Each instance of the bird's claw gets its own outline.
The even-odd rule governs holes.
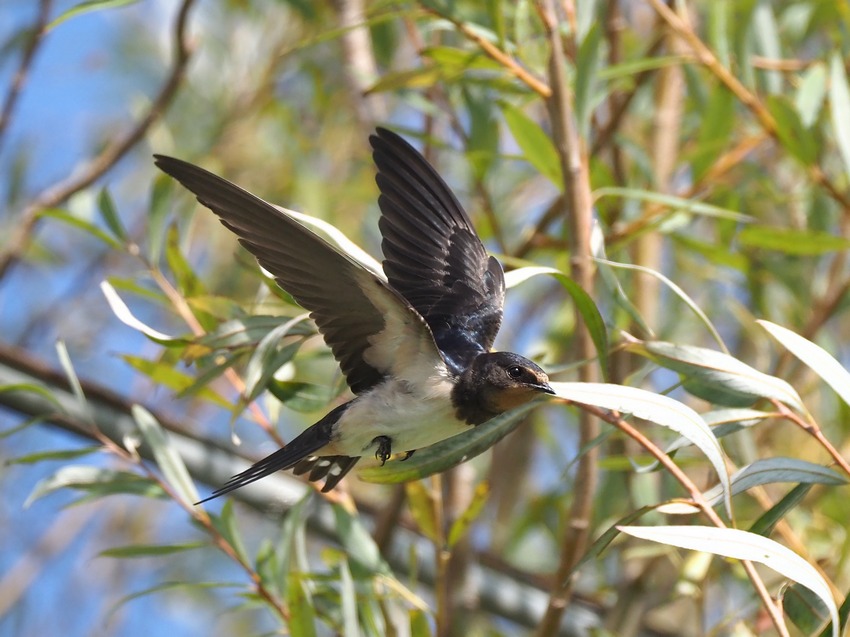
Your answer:
[[[376,459],[380,461],[382,467],[392,455],[392,445],[391,447],[392,440],[387,436],[378,436],[372,441],[378,443],[378,447],[375,454]]]
[[[402,462],[407,460],[414,454],[416,450],[410,450],[406,452],[404,457],[400,459]]]

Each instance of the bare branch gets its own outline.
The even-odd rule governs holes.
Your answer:
[[[1,143],[12,117],[22,90],[28,78],[31,66],[47,32],[48,20],[53,0],[40,0],[35,21],[31,29],[32,33],[24,49],[18,68],[13,77],[7,94],[0,109],[0,143]]]
[[[175,52],[173,64],[169,74],[145,115],[123,135],[110,144],[97,156],[65,179],[49,187],[36,196],[30,205],[25,208],[15,227],[15,231],[0,258],[0,280],[4,277],[10,268],[19,260],[29,244],[38,225],[39,213],[45,209],[58,206],[74,194],[88,187],[108,171],[130,150],[139,143],[153,123],[162,116],[175,96],[180,85],[191,53],[186,34],[189,12],[196,0],[183,0],[177,15],[174,31]]]

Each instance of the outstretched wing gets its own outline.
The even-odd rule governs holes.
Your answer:
[[[456,373],[465,369],[476,355],[491,348],[502,321],[505,285],[502,267],[496,259],[488,256],[466,213],[442,178],[417,150],[396,134],[378,127],[376,134],[369,137],[378,171],[376,181],[380,191],[379,204],[382,215],[379,226],[383,237],[384,269],[389,281],[426,320],[445,359]]]
[[[222,222],[274,277],[277,283],[294,297],[297,302],[310,312],[354,393],[364,392],[389,375],[414,381],[421,376],[423,369],[432,370],[443,366],[443,360],[426,323],[413,307],[385,281],[334,247],[284,212],[231,183],[195,165],[173,158],[156,155],[156,163],[159,168],[179,181],[197,196],[199,202],[217,214]]]

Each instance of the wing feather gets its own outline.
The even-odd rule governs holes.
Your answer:
[[[391,374],[400,377],[415,376],[420,366],[433,369],[444,364],[427,323],[402,295],[375,274],[337,249],[286,213],[231,183],[195,165],[170,157],[156,156],[156,164],[197,196],[199,202],[217,214],[224,225],[238,236],[240,242],[293,298],[310,313],[340,366],[353,393],[363,393]]]
[[[379,203],[382,215],[379,226],[383,235],[384,270],[391,285],[402,294],[427,322],[446,361],[458,372],[466,368],[476,355],[491,348],[501,324],[504,299],[504,274],[497,260],[488,256],[468,216],[448,186],[421,154],[399,136],[380,127],[370,139],[378,172],[376,179],[380,192]]]

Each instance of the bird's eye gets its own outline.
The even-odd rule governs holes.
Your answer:
[[[518,379],[523,376],[523,371],[522,367],[518,366],[510,366],[507,371],[509,376],[513,379]]]

